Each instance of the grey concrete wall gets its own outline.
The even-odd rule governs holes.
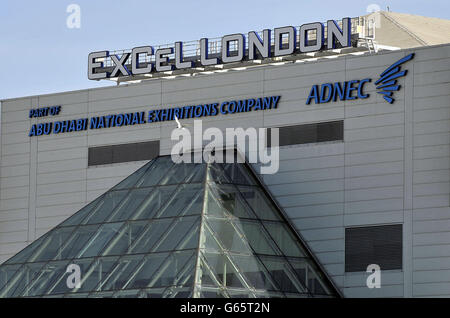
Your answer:
[[[281,147],[280,170],[277,174],[261,176],[320,261],[347,297],[450,296],[450,61],[450,45],[360,56],[345,55],[338,58],[193,77],[159,80],[138,84],[2,101],[0,184],[0,262],[5,260],[144,164],[139,162],[87,167],[87,147],[161,139],[161,153],[169,154],[172,144],[169,137],[175,122],[154,123],[129,127],[111,128],[29,138],[28,131],[33,123],[154,109],[261,96],[282,95],[278,109],[215,117],[203,117],[203,127],[269,127],[345,119],[344,141]],[[368,289],[365,284],[367,273],[344,273],[345,227],[387,224],[403,224],[403,270],[382,271],[382,289]],[[388,66],[411,51],[416,53],[415,58],[403,66],[410,71],[407,77],[400,79],[401,91],[395,94],[396,100],[392,105],[386,103],[370,84],[365,89],[372,96],[367,99],[334,103],[304,105],[311,85],[369,77],[376,78]],[[58,118],[28,119],[28,109],[61,104],[64,108]],[[188,126],[193,120],[185,120]]]

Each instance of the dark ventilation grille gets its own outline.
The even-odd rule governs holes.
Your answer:
[[[322,142],[343,140],[344,121],[333,121],[331,122],[327,122],[281,127],[279,129],[279,146]],[[267,144],[269,148],[271,145],[271,133],[269,128],[267,136],[268,137]]]
[[[145,160],[151,160],[159,155],[160,142],[159,141],[154,141],[135,143],[95,147],[89,148],[88,157],[88,164],[89,166],[136,161]]]
[[[345,230],[345,272],[366,271],[368,265],[373,264],[379,265],[381,270],[402,269],[402,225],[388,225],[384,226],[378,226],[347,228]]]

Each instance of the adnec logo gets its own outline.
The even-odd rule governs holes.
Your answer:
[[[369,94],[364,94],[364,85],[367,83],[372,82],[372,78],[366,78],[359,80],[353,80],[344,82],[328,83],[320,85],[313,85],[307,99],[306,104],[309,105],[313,99],[316,104],[326,103],[331,101],[344,100],[364,99],[369,97]],[[395,101],[394,96],[394,92],[399,91],[402,85],[397,85],[397,80],[401,77],[406,76],[408,70],[401,70],[401,65],[414,58],[414,53],[412,53],[394,63],[381,73],[378,79],[374,82],[378,91],[377,93],[382,95],[386,102],[391,104]]]

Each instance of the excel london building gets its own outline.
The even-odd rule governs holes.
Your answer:
[[[110,87],[1,100],[0,230],[0,297],[446,297],[450,296],[450,21],[390,12],[377,12],[366,16],[277,28],[162,46],[147,46],[112,52],[93,52],[86,57],[88,79],[113,81],[118,84]],[[244,150],[227,132],[233,128],[243,134],[248,145]],[[221,147],[207,147],[213,139],[226,138]],[[228,162],[213,161],[228,151]],[[190,143],[180,144],[181,136],[191,136]],[[172,154],[183,155],[182,161]]]

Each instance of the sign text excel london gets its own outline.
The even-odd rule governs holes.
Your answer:
[[[198,56],[183,59],[183,42],[175,42],[173,47],[158,48],[155,52],[152,46],[134,47],[130,53],[125,53],[120,56],[116,55],[110,55],[109,51],[102,51],[90,53],[88,59],[88,78],[92,80],[147,74],[154,72],[164,72],[179,69],[187,69],[195,67],[239,62],[247,60],[263,59],[301,53],[305,53],[319,51],[325,49],[333,49],[337,47],[351,47],[351,19],[347,17],[342,19],[342,30],[334,19],[327,21],[325,42],[325,25],[319,22],[304,24],[298,28],[291,26],[274,28],[272,40],[272,30],[266,29],[261,32],[263,38],[255,31],[248,32],[248,42],[245,35],[240,33],[222,36],[220,53],[213,56],[209,53],[208,39],[203,37],[200,41]],[[154,56],[154,63],[141,63],[143,56]],[[106,58],[110,58],[114,66],[107,70],[103,63]],[[307,38],[312,33],[316,33],[316,40],[312,41]],[[169,55],[175,57],[170,60]]]

